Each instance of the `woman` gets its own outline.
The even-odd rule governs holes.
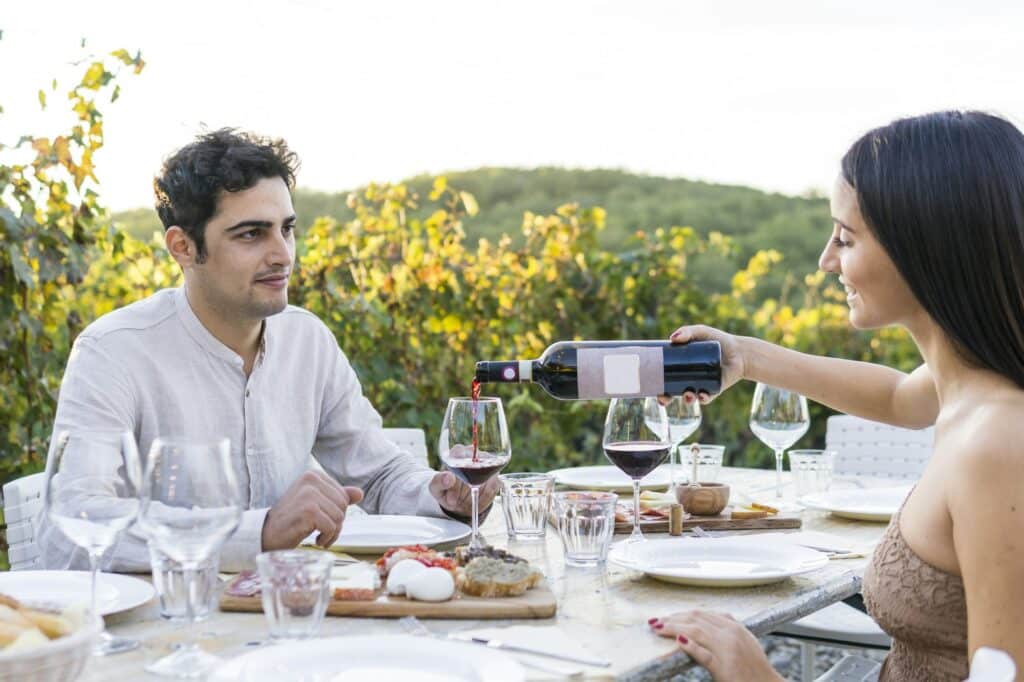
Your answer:
[[[808,355],[702,326],[684,326],[673,332],[672,340],[716,339],[723,345],[724,388],[743,378],[785,387],[846,413],[913,429],[935,424],[934,452],[919,482],[890,524],[865,573],[863,592],[870,615],[893,637],[893,647],[882,669],[881,680],[962,680],[968,676],[969,658],[982,645],[1006,651],[1024,673],[1024,135],[1008,121],[979,112],[942,112],[897,121],[866,133],[845,155],[831,198],[833,233],[820,259],[820,268],[837,274],[846,291],[852,325],[860,330],[899,324],[908,330],[926,362],[910,374],[871,364]],[[683,650],[720,680],[780,680],[752,635],[727,616],[692,612],[653,619],[650,626],[660,635],[677,638]]]

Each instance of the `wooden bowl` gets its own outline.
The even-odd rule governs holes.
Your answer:
[[[720,514],[728,504],[731,490],[727,484],[719,483],[700,483],[696,485],[677,486],[676,491],[677,500],[688,514],[702,516],[712,516]]]

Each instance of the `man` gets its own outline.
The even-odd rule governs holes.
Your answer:
[[[283,143],[223,129],[202,136],[170,157],[154,182],[158,213],[164,225],[166,249],[184,271],[184,287],[166,290],[101,317],[78,336],[70,356],[60,392],[54,430],[121,429],[134,433],[143,457],[156,436],[211,440],[227,436],[246,508],[239,527],[222,551],[221,567],[230,570],[248,566],[258,552],[293,547],[315,531],[318,545],[329,546],[340,534],[348,505],[359,502],[372,513],[460,516],[470,513],[469,488],[449,472],[435,472],[385,439],[379,415],[363,395],[358,378],[327,327],[310,312],[288,305],[287,285],[295,260],[295,215],[291,199],[298,159]],[[43,565],[50,568],[86,567],[86,555],[43,518],[39,535]],[[124,534],[105,561],[111,570],[148,570],[149,557],[144,538],[133,531]],[[482,493],[484,506],[494,497],[495,480]],[[327,474],[309,468],[311,453]]]

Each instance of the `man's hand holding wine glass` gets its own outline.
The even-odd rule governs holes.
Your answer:
[[[456,515],[468,518],[472,512],[471,488],[452,473],[448,471],[442,471],[434,475],[429,484],[429,490],[444,510]],[[479,501],[481,510],[486,510],[493,501],[499,487],[498,477],[493,477],[479,487]]]

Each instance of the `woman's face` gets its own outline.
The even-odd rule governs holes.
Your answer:
[[[829,241],[819,259],[819,267],[824,271],[836,273],[845,289],[850,310],[850,320],[854,327],[861,329],[872,329],[894,324],[907,325],[920,308],[913,294],[887,254],[867,226],[860,212],[856,192],[840,173],[834,184],[830,203],[833,222],[833,230]]]

